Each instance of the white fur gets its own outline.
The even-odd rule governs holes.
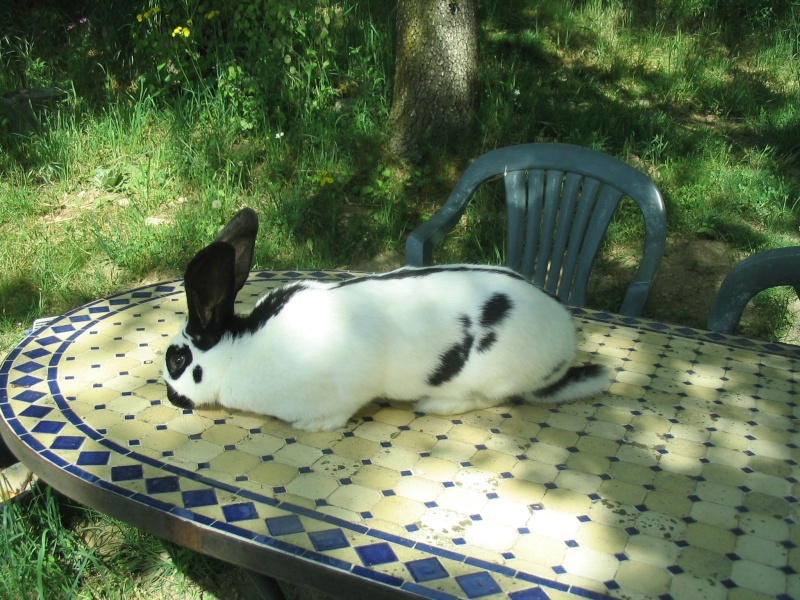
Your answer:
[[[190,369],[175,381],[163,370],[168,385],[198,407],[219,402],[222,406],[275,416],[305,430],[341,428],[357,410],[375,398],[417,401],[417,410],[450,415],[499,404],[518,394],[530,400],[561,403],[596,394],[607,386],[607,379],[596,375],[567,385],[541,399],[533,393],[559,380],[571,365],[576,355],[575,329],[571,314],[557,301],[505,269],[456,265],[437,272],[406,278],[377,277],[346,285],[318,282],[294,294],[285,305],[256,332],[234,338],[228,335],[205,353],[195,348],[183,329],[172,343],[191,347],[194,365],[203,366],[202,383],[194,383]],[[466,364],[452,379],[436,387],[428,382],[446,352],[465,337],[465,329],[476,334]],[[483,353],[476,348],[486,329],[480,326],[481,309],[494,294],[505,294],[513,305],[507,316],[495,327],[496,343]],[[466,329],[464,316],[468,317],[471,326]]]

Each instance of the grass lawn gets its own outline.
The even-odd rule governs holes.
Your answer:
[[[480,2],[478,129],[450,149],[428,148],[424,160],[406,163],[389,153],[387,127],[393,72],[393,3],[364,0],[301,2],[250,0],[234,8],[187,0],[135,1],[123,9],[101,0],[83,0],[64,8],[54,0],[40,0],[28,10],[0,14],[0,92],[57,87],[59,95],[36,105],[30,116],[7,106],[0,122],[0,356],[13,347],[36,317],[59,314],[96,298],[140,284],[180,276],[186,263],[242,205],[253,206],[263,218],[255,257],[257,268],[353,268],[375,259],[398,260],[408,232],[438,208],[469,161],[490,149],[528,141],[559,141],[592,147],[622,158],[651,176],[663,191],[668,211],[670,244],[644,316],[703,326],[721,277],[735,261],[754,251],[800,243],[800,63],[800,2],[675,0],[669,2],[534,0]],[[4,508],[0,552],[0,598],[119,597],[189,597],[202,591],[233,598],[205,575],[221,566],[44,492],[30,504]],[[502,263],[503,210],[489,193],[471,205],[464,223],[449,237],[436,260]],[[593,281],[592,306],[618,308],[642,231],[635,211],[623,209],[613,224]],[[744,332],[777,340],[788,331],[788,291],[765,293],[748,311]]]

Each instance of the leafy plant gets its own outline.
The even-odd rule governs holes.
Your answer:
[[[156,95],[183,93],[217,94],[233,107],[241,130],[250,130],[265,118],[282,124],[297,114],[299,109],[313,105],[331,94],[334,47],[330,34],[333,11],[325,2],[277,0],[248,0],[236,3],[211,3],[195,0],[164,0],[158,4],[149,4],[137,14],[133,34],[135,41],[135,61],[140,67],[139,81]]]

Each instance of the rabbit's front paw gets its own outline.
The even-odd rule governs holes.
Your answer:
[[[347,424],[350,415],[342,417],[331,417],[312,419],[300,419],[292,422],[292,426],[297,429],[310,432],[326,431],[330,431],[344,428]]]

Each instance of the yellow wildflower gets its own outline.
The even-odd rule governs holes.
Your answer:
[[[319,183],[320,187],[324,187],[324,186],[329,184],[333,184],[335,181],[333,178],[329,176],[329,174],[327,170],[323,170],[321,173],[322,176]]]
[[[182,36],[188,38],[190,35],[190,30],[186,27],[178,26],[176,26],[172,33],[172,37]]]
[[[210,10],[205,16],[206,20],[210,20],[216,17],[220,14],[220,11],[216,10]]]
[[[136,18],[138,22],[142,22],[143,20],[148,19],[153,15],[161,11],[159,7],[153,7],[142,13],[136,14]]]

